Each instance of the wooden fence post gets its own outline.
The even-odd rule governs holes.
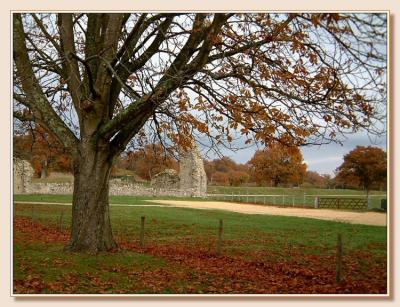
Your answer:
[[[143,248],[144,248],[144,230],[145,220],[145,216],[141,216],[141,220],[140,233],[140,247]]]
[[[307,206],[306,205],[306,193],[304,193],[303,198],[303,207]]]
[[[223,226],[223,220],[221,219],[220,218],[219,223],[218,235],[217,248],[217,254],[221,254],[222,248],[222,242]]]
[[[293,208],[295,204],[294,197],[295,196],[292,196],[292,206]]]
[[[336,282],[341,282],[342,278],[342,268],[343,250],[343,246],[342,235],[340,234],[338,234],[337,238],[337,242],[336,261]]]

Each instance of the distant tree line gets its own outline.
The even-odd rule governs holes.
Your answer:
[[[335,176],[324,174],[309,170],[298,147],[289,147],[276,143],[255,152],[254,156],[246,163],[241,164],[228,157],[223,157],[210,160],[204,160],[204,165],[209,185],[236,186],[250,185],[291,187],[295,186],[325,188],[364,189],[367,193],[371,190],[385,190],[387,186],[386,181],[387,177],[386,152],[379,148],[370,146],[366,147],[359,146],[344,156],[344,162],[335,170]],[[53,172],[72,172],[71,155],[63,149],[59,142],[38,125],[29,130],[25,134],[14,136],[14,155],[27,160],[31,163],[38,178],[44,178]],[[179,161],[160,144],[146,144],[141,149],[125,151],[116,159],[112,171],[112,175],[118,174],[118,170],[128,170],[134,172],[136,180],[150,181],[153,176],[166,169],[174,169],[179,171]]]

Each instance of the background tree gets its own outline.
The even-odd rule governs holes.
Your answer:
[[[229,185],[229,176],[227,172],[223,172],[217,171],[213,173],[211,177],[212,181],[213,184],[218,185],[226,186]]]
[[[239,164],[230,158],[225,156],[220,158],[209,161],[205,160],[204,165],[208,180],[209,184],[226,185],[232,185],[237,186],[247,182],[250,178],[248,165],[243,164]]]
[[[317,172],[313,171],[306,171],[305,177],[304,180],[304,184],[306,184],[313,187],[325,187],[325,182],[324,177]]]
[[[213,162],[214,161],[208,161],[210,160],[203,159],[204,168],[206,173],[208,185],[213,184],[213,175],[215,172],[215,166]]]
[[[250,176],[247,172],[243,171],[235,170],[227,173],[229,180],[229,185],[232,186],[240,186],[248,182],[250,177]]]
[[[34,170],[37,177],[46,178],[52,171],[63,172],[72,172],[72,161],[70,153],[62,146],[58,140],[44,130],[39,124],[30,129],[24,134],[14,136],[13,141],[14,154],[30,162]]]
[[[323,187],[330,189],[335,187],[335,181],[333,177],[332,179],[332,176],[328,174],[322,174],[323,182]]]
[[[38,122],[73,154],[74,185],[70,250],[96,252],[113,248],[117,245],[113,239],[109,215],[108,196],[110,171],[114,161],[130,142],[140,143],[144,137],[156,136],[168,146],[179,144],[180,148],[189,149],[193,139],[201,135],[208,137],[212,148],[232,140],[234,131],[241,133],[250,143],[252,139],[267,145],[274,141],[290,145],[324,144],[333,140],[340,141],[342,134],[364,129],[374,132],[375,122],[383,112],[380,103],[386,103],[386,14],[290,13],[255,14],[207,13],[151,13],[99,13],[25,14],[15,13],[13,17],[14,97],[14,115],[17,120]]]
[[[174,157],[170,155],[168,151],[165,151],[163,147],[159,144],[149,144],[138,150],[128,151],[120,161],[119,164],[123,168],[134,171],[137,175],[146,180],[151,180],[152,176],[157,174],[166,169],[172,169],[179,170],[179,166],[178,163]]]
[[[356,148],[344,156],[344,161],[337,169],[337,173],[336,177],[338,181],[348,184],[359,185],[365,190],[368,195],[371,188],[374,184],[385,185],[387,177],[387,156],[385,151],[380,148],[371,146],[366,147],[362,146],[357,146]]]
[[[302,155],[298,147],[288,147],[279,143],[269,145],[269,146],[263,150],[258,150],[249,162],[251,166],[255,182],[259,185],[271,184],[276,187],[280,184],[285,184],[298,185],[303,182],[307,167],[303,160]]]

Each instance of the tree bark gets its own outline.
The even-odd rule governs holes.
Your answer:
[[[90,141],[81,143],[79,152],[74,160],[74,182],[71,235],[70,242],[66,245],[66,250],[73,251],[82,251],[95,254],[101,251],[107,251],[116,248],[117,245],[113,237],[110,220],[108,195],[109,189],[109,177],[112,165],[112,159],[109,158],[107,144],[99,145],[94,146]]]

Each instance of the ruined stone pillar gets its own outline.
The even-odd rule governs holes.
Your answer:
[[[13,158],[13,193],[16,194],[20,194],[27,193],[31,184],[32,177],[34,173],[34,171],[32,167],[28,161],[17,158]]]
[[[197,197],[205,197],[207,190],[207,178],[202,158],[199,150],[195,142],[192,149],[186,152],[181,152],[180,171],[179,175],[180,179],[180,189],[188,192],[189,195]]]

